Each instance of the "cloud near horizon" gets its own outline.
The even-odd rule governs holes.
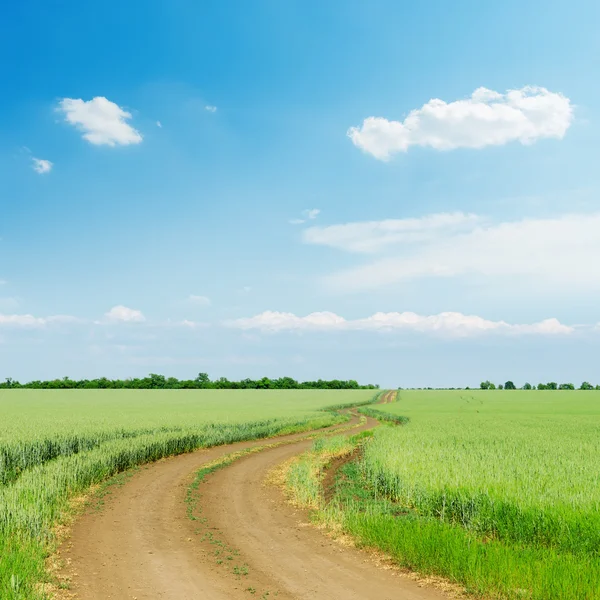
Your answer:
[[[379,312],[364,319],[347,320],[332,312],[315,312],[303,317],[288,312],[266,311],[253,317],[237,319],[225,322],[225,326],[245,330],[258,330],[267,332],[300,331],[400,331],[439,334],[454,337],[465,337],[487,333],[522,334],[563,335],[572,333],[574,328],[560,323],[557,319],[551,318],[532,324],[510,324],[504,321],[491,321],[475,315],[466,315],[456,312],[444,312],[434,315],[420,315],[413,312]]]
[[[115,103],[104,97],[96,97],[91,100],[87,101],[81,99],[63,98],[59,103],[57,110],[65,115],[65,121],[73,125],[83,133],[83,138],[94,145],[107,145],[112,147],[119,145],[139,144],[143,139],[142,135],[130,125],[126,121],[132,118],[131,113],[126,111]]]
[[[431,99],[420,108],[411,111],[403,122],[372,116],[365,119],[360,127],[351,127],[347,133],[355,146],[383,161],[388,161],[393,154],[406,151],[412,146],[430,147],[440,151],[461,148],[479,149],[488,146],[497,146],[516,141],[527,146],[541,139],[548,138],[562,139],[573,121],[573,108],[570,99],[559,93],[551,92],[544,87],[526,86],[517,90],[509,90],[504,94],[482,87],[476,89],[469,98],[447,103],[440,99]]]
[[[85,322],[81,318],[68,315],[54,315],[46,317],[36,317],[30,314],[13,314],[9,315],[5,314],[0,314],[0,327],[4,326],[25,327],[42,327],[53,324],[72,324]]]

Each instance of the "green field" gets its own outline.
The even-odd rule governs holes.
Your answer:
[[[337,502],[321,510],[321,517],[340,524],[364,543],[387,551],[403,566],[454,580],[476,595],[493,598],[556,599],[600,599],[600,393],[591,391],[466,391],[400,391],[398,402],[377,407],[378,412],[409,417],[407,425],[382,425],[365,445],[360,459],[346,467],[338,491]]]
[[[321,410],[332,405],[366,402],[374,397],[375,391],[317,390],[262,391],[252,390],[0,390],[0,564],[0,599],[28,599],[41,597],[34,583],[45,580],[44,559],[53,546],[53,528],[68,513],[70,498],[85,491],[88,487],[136,465],[202,447],[326,426],[342,419],[337,414]]]

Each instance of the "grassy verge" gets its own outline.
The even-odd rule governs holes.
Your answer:
[[[441,577],[464,588],[467,593],[479,597],[510,600],[597,600],[600,596],[600,558],[597,553],[576,553],[560,551],[553,547],[522,544],[481,535],[458,524],[423,514],[412,507],[392,501],[380,492],[365,475],[359,461],[348,462],[340,468],[333,497],[326,503],[321,484],[325,466],[337,452],[351,453],[359,443],[360,439],[338,440],[332,438],[304,455],[288,466],[284,483],[295,502],[314,509],[314,518],[331,529],[351,535],[358,545],[383,551],[398,565],[427,576]]]

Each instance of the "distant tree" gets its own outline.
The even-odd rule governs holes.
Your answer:
[[[581,385],[579,389],[582,390],[592,390],[595,388],[588,382],[584,381]]]
[[[497,389],[496,388],[495,384],[490,382],[489,381],[489,385],[488,389],[493,390]]]
[[[206,388],[210,386],[210,379],[207,373],[202,372],[198,374],[198,375],[194,380],[198,388]]]
[[[492,383],[488,380],[485,381],[480,383],[480,389],[486,390],[484,389],[490,389],[491,384]]]
[[[555,382],[550,382],[546,384],[546,389],[551,390],[557,390],[558,388],[558,384]]]
[[[530,390],[532,389],[532,385],[530,383],[526,382],[523,386],[523,390]]]
[[[559,385],[558,389],[563,390],[574,390],[575,388],[574,384],[570,383],[563,383]]]
[[[498,389],[502,390],[503,388],[503,384],[499,384],[498,387]]]
[[[516,388],[515,384],[511,381],[509,379],[504,385],[504,389],[509,390],[515,390]]]

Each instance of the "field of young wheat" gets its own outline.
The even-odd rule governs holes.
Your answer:
[[[400,391],[397,403],[377,407],[378,412],[409,418],[407,424],[380,426],[363,446],[359,458],[344,467],[333,502],[316,502],[314,475],[319,464],[317,447],[289,472],[288,486],[304,491],[304,503],[320,507],[320,517],[343,528],[365,544],[386,551],[402,566],[454,581],[476,595],[493,598],[550,599],[600,599],[600,394],[596,392],[488,391]],[[302,500],[302,492],[293,492]]]
[[[374,397],[374,391],[317,391],[195,390],[191,391],[97,390],[2,390],[0,394],[0,565],[0,599],[30,599],[38,596],[34,584],[44,579],[44,559],[52,548],[54,527],[68,513],[70,500],[91,486],[129,468],[164,457],[190,451],[198,448],[327,426],[342,419],[334,412],[322,412],[325,407],[350,403],[366,402]]]

